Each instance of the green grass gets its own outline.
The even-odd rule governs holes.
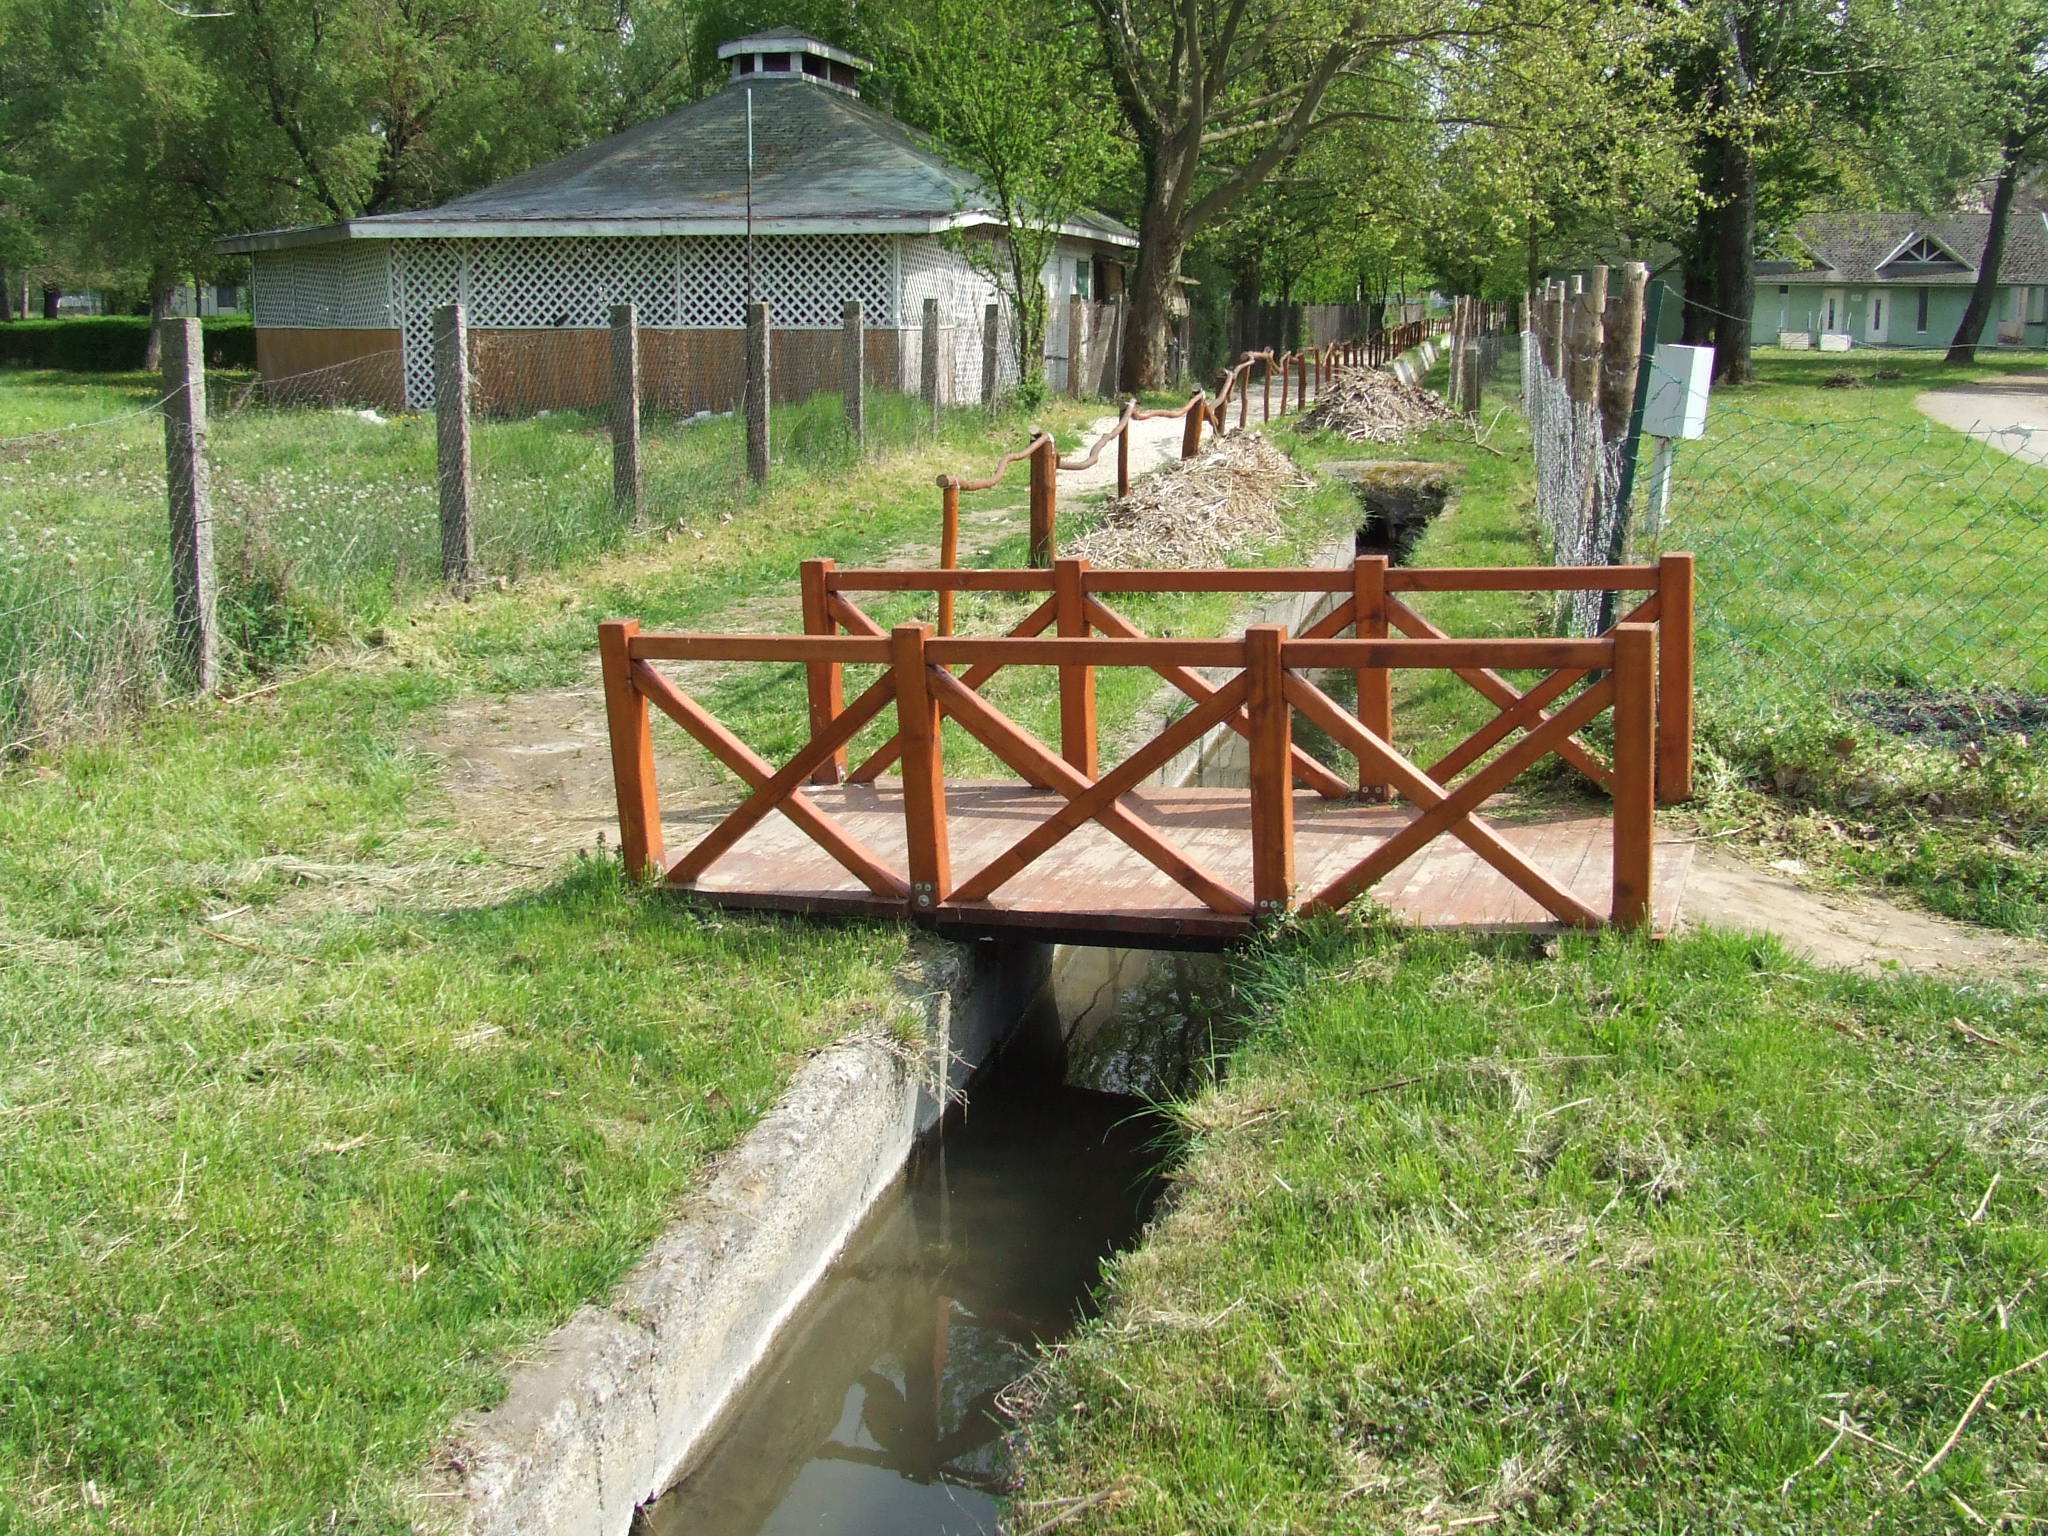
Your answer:
[[[1873,722],[1873,710],[1890,703],[2013,689],[2048,694],[2048,607],[2024,575],[2048,559],[2048,473],[1928,420],[1912,406],[1918,392],[2048,366],[2042,354],[1985,353],[1973,368],[1952,368],[1939,357],[1886,352],[1832,357],[1763,351],[1756,386],[1716,394],[1705,441],[1680,445],[1665,547],[1691,547],[1699,557],[1699,674],[1702,806],[1712,831],[1734,831],[1827,877],[1885,886],[1949,915],[2029,935],[2048,931],[2048,740],[1986,726],[1951,739],[1904,736]],[[1858,388],[1826,388],[1822,380],[1842,374],[1862,381]]]
[[[1655,946],[1606,937],[1477,942],[1399,934],[1360,916],[1284,932],[1237,971],[1236,1006],[1248,1035],[1223,1082],[1178,1110],[1188,1148],[1167,1215],[1111,1270],[1108,1307],[1043,1372],[1015,1523],[1081,1531],[1943,1530],[2048,1517],[2048,1466],[2040,1431],[2048,1373],[2022,1373],[1992,1392],[1939,1468],[1913,1484],[1985,1381],[2048,1350],[2042,1073],[2048,1028],[2038,1001],[1901,981],[1871,983],[1802,969],[1769,943],[1707,935]],[[1889,1450],[1850,1437],[1821,1461],[1843,1417]]]
[[[788,592],[806,555],[869,563],[938,534],[934,477],[1022,437],[1018,418],[821,469],[786,463],[764,491],[730,507],[678,506],[649,537],[462,602],[398,593],[361,646],[342,635],[270,692],[235,703],[172,700],[96,737],[33,751],[0,774],[0,1454],[0,1529],[161,1531],[406,1530],[412,1480],[457,1414],[494,1400],[504,1363],[610,1285],[689,1193],[702,1168],[771,1102],[804,1052],[850,1029],[901,1027],[899,974],[919,953],[904,931],[725,918],[625,889],[609,859],[552,860],[465,830],[420,739],[466,699],[538,687],[589,687],[599,618],[706,627],[761,593]],[[802,691],[792,669],[769,669],[753,702],[736,676],[705,692],[762,751],[781,752]],[[1016,563],[1023,549],[1022,480],[966,504],[1015,521],[990,563]],[[1021,674],[1009,704],[1050,734],[1051,678]],[[1155,684],[1104,683],[1104,729],[1114,738]],[[1289,513],[1305,544],[1350,511],[1327,491]],[[120,513],[119,497],[83,488],[68,525]],[[1069,439],[1093,407],[1050,405],[1042,417]],[[1144,610],[1146,623],[1223,624],[1227,614]],[[401,445],[409,427],[333,426]]]

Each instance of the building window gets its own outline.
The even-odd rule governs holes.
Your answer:
[[[1927,333],[1929,326],[1930,290],[1923,287],[1917,293],[1916,329],[1921,334]]]
[[[2048,287],[2036,286],[2029,289],[2028,319],[2029,323],[2039,323],[2048,318]]]
[[[1922,264],[1953,261],[1951,255],[1926,236],[1920,236],[1893,258],[1894,262]]]
[[[1778,286],[1778,291],[1781,296],[1789,295],[1789,284],[1782,284]]]

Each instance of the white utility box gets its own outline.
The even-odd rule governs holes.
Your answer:
[[[1712,347],[1659,344],[1652,355],[1650,382],[1644,408],[1642,431],[1648,437],[1671,439],[1696,439],[1704,435],[1714,356]]]
[[[1826,352],[1847,352],[1851,350],[1852,336],[1848,333],[1822,333],[1819,338],[1819,350]]]
[[[1778,343],[1780,348],[1788,350],[1807,350],[1811,348],[1812,342],[1810,333],[1802,330],[1798,331],[1787,330],[1779,332]]]

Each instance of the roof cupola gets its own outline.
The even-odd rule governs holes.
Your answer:
[[[779,27],[737,38],[719,45],[717,57],[731,60],[733,81],[761,76],[771,79],[799,78],[858,96],[860,76],[872,67],[870,62],[796,29]]]

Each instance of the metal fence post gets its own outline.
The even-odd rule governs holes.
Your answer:
[[[992,409],[996,402],[999,376],[1000,312],[998,303],[991,302],[985,306],[983,324],[982,354],[982,404]]]
[[[865,332],[863,306],[859,299],[845,301],[843,312],[844,388],[844,407],[848,428],[856,444],[864,444],[865,412],[864,390],[865,376],[864,360]]]
[[[640,459],[640,372],[636,305],[626,302],[613,307],[610,318],[613,402],[611,426],[614,466],[614,497],[617,508],[637,523],[641,512],[642,478]]]
[[[755,301],[748,306],[746,337],[747,376],[747,456],[749,477],[758,485],[768,478],[771,450],[770,427],[771,386],[770,361],[770,311],[767,301]]]
[[[200,692],[212,692],[219,683],[216,589],[213,552],[202,330],[198,318],[164,320],[160,326],[164,394],[173,612],[189,680]]]
[[[478,580],[473,513],[473,474],[469,408],[471,395],[466,318],[463,306],[457,302],[437,309],[434,324],[434,379],[439,500],[443,577],[448,586],[465,589]]]
[[[928,296],[923,302],[921,346],[921,390],[931,430],[936,431],[939,424],[940,400],[939,370],[940,364],[940,328],[938,299]]]

